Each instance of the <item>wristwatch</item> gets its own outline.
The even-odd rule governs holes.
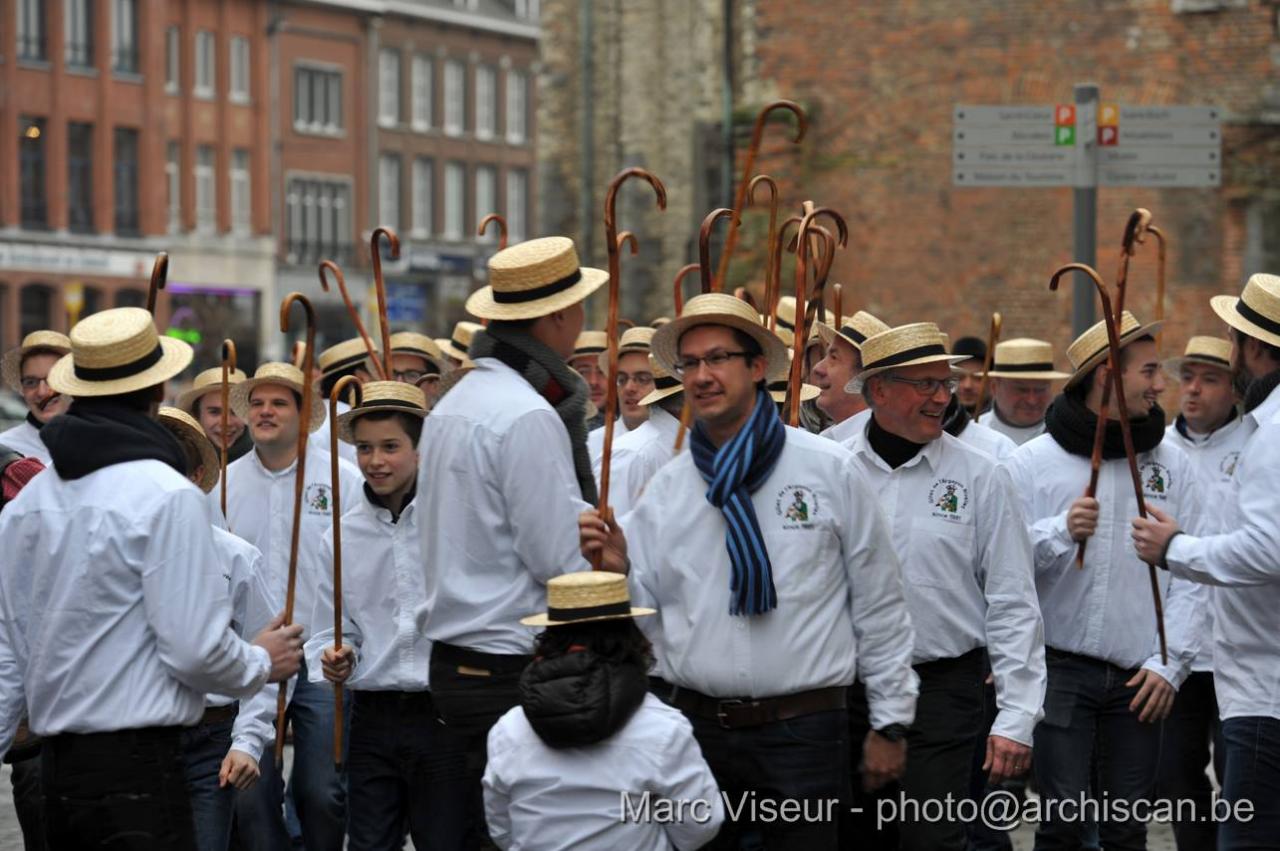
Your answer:
[[[898,723],[893,723],[873,732],[890,742],[896,743],[905,739],[909,729],[906,725]]]

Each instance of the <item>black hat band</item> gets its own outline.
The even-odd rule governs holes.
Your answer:
[[[1054,371],[1054,366],[1052,362],[1035,362],[1037,363],[1014,364],[1004,365],[997,363],[993,364],[990,372],[1049,372]]]
[[[554,621],[565,621],[586,618],[617,615],[630,615],[631,609],[629,601],[625,600],[614,603],[610,603],[593,606],[568,608],[548,607],[547,612],[548,619]]]
[[[876,362],[864,364],[864,370],[879,369],[898,365],[918,358],[948,354],[942,344],[938,343],[916,347],[892,354]]]
[[[1252,308],[1241,298],[1237,303],[1236,308],[1238,313],[1244,318],[1256,325],[1271,333],[1280,334],[1280,323],[1256,311]]]
[[[146,355],[131,362],[111,367],[93,368],[74,364],[74,373],[80,380],[95,382],[103,382],[126,378],[142,373],[160,361],[163,356],[163,349],[158,341],[156,347]]]
[[[575,269],[571,274],[546,284],[528,290],[510,291],[502,291],[492,288],[492,298],[496,303],[505,304],[515,304],[539,300],[567,290],[580,281],[582,277],[580,269]]]

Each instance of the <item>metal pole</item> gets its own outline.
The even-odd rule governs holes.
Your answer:
[[[1076,107],[1077,148],[1079,153],[1077,178],[1073,194],[1073,256],[1076,261],[1096,268],[1097,173],[1096,120],[1099,86],[1092,83],[1082,83],[1074,85],[1074,100]],[[1076,338],[1095,323],[1096,290],[1092,282],[1085,274],[1077,272],[1074,279],[1073,297],[1072,334]]]

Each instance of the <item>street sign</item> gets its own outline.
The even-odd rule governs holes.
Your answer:
[[[1073,185],[1074,168],[1042,168],[1030,167],[1020,168],[980,167],[955,167],[953,174],[953,183],[958,186],[1017,187],[1044,187]]]
[[[1098,170],[1098,186],[1133,186],[1163,188],[1203,188],[1220,186],[1220,171],[1215,168],[1203,168],[1191,166],[1171,166],[1167,167],[1155,166],[1100,166]]]

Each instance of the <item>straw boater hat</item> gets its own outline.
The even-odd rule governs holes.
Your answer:
[[[23,339],[21,345],[10,350],[4,354],[1,367],[4,383],[16,393],[21,393],[21,365],[28,356],[40,354],[54,354],[60,357],[66,355],[71,349],[70,341],[66,335],[48,330],[39,330],[30,333]]]
[[[1052,346],[1048,342],[1027,338],[1016,338],[1001,342],[996,345],[991,368],[988,374],[990,377],[1029,380],[1057,380],[1069,378],[1071,374],[1056,371],[1054,367]],[[976,375],[983,376],[980,370]]]
[[[626,577],[620,574],[602,571],[585,571],[554,576],[547,583],[547,612],[524,617],[520,622],[527,626],[550,627],[579,623],[620,619],[655,614],[655,609],[632,607]]]
[[[316,365],[322,378],[326,377],[354,366],[363,366],[369,355],[368,350],[362,338],[357,337],[339,343],[324,350],[319,353]]]
[[[1220,318],[1233,328],[1245,334],[1275,346],[1280,346],[1280,276],[1258,273],[1250,277],[1240,297],[1221,295],[1211,298],[1211,306]]]
[[[941,362],[952,364],[967,357],[963,355],[952,355],[947,353],[943,335],[936,324],[931,321],[904,325],[873,335],[863,342],[860,350],[863,364],[863,371],[846,384],[845,393],[860,393],[867,379],[892,369]]]
[[[203,475],[196,484],[204,493],[209,493],[218,482],[220,474],[220,462],[218,453],[213,444],[193,417],[179,408],[166,406],[160,408],[158,412],[159,422],[171,431],[180,442],[192,446],[197,450],[203,470]]]
[[[191,363],[193,352],[189,344],[171,337],[162,337],[157,334],[151,313],[141,308],[126,307],[105,310],[87,317],[70,330],[70,354],[64,355],[53,367],[48,377],[50,387],[60,393],[76,397],[119,395],[158,385],[180,373]]]
[[[777,319],[775,332],[787,346],[793,345],[794,339],[796,301],[794,296],[782,296],[778,299],[776,314]],[[824,307],[815,314],[814,328],[810,328],[810,339],[815,335],[817,323],[830,323],[834,316]]]
[[[859,350],[867,338],[891,329],[889,325],[865,311],[857,311],[854,315],[842,318],[840,327],[836,328],[825,322],[816,323],[817,331],[824,343],[828,345],[838,336]]]
[[[1104,320],[1093,325],[1068,346],[1067,354],[1074,371],[1066,383],[1064,389],[1069,389],[1075,386],[1107,358],[1109,347],[1108,337]],[[1124,310],[1117,331],[1121,349],[1140,337],[1151,335],[1161,327],[1164,322],[1158,321],[1142,325],[1130,311]]]
[[[1208,336],[1194,336],[1189,339],[1182,356],[1167,360],[1163,365],[1166,372],[1174,378],[1179,378],[1183,365],[1189,363],[1200,364],[1230,371],[1233,345],[1229,340]]]
[[[785,401],[787,392],[790,385],[790,376],[788,370],[788,375],[769,382],[767,389],[774,401],[780,403]],[[802,402],[809,401],[818,397],[822,391],[817,386],[806,383],[801,384],[800,398]],[[794,362],[794,353],[789,349],[787,353],[789,362]]]
[[[257,386],[271,384],[285,387],[301,395],[304,391],[304,379],[302,371],[290,364],[278,362],[268,362],[260,365],[252,378],[241,382],[231,389],[230,401],[233,411],[243,420],[248,420],[250,394]],[[309,431],[314,432],[324,423],[326,415],[324,401],[320,393],[314,392],[311,398]]]
[[[565,237],[547,237],[522,242],[497,252],[488,260],[489,284],[468,297],[465,307],[468,313],[483,318],[501,320],[531,319],[547,315],[580,302],[608,280],[608,273],[602,270],[580,266],[573,241]]]
[[[346,443],[354,443],[354,421],[363,415],[379,411],[397,412],[425,418],[427,414],[425,394],[416,386],[397,381],[373,381],[365,383],[361,386],[362,397],[360,405],[338,416],[339,438]]]
[[[583,357],[596,356],[606,351],[608,343],[608,338],[605,331],[588,330],[580,333],[575,341],[574,351],[570,361]]]
[[[393,355],[398,354],[419,357],[427,361],[429,367],[433,367],[439,372],[443,372],[446,366],[446,362],[442,351],[435,341],[423,334],[407,331],[403,331],[390,334],[390,350]],[[366,368],[372,373],[376,371],[366,357]]]
[[[744,301],[726,293],[709,293],[695,296],[687,302],[680,317],[656,330],[651,342],[651,350],[655,360],[669,373],[675,375],[675,364],[679,357],[678,344],[682,335],[691,328],[704,325],[722,325],[744,332],[758,342],[766,358],[767,366],[766,374],[768,378],[784,376],[788,369],[788,351],[782,340],[763,326],[759,314]]]
[[[175,401],[175,407],[195,416],[195,405],[203,396],[211,392],[219,391],[221,387],[222,370],[220,366],[204,370],[196,376],[190,389],[180,394]],[[245,380],[248,376],[238,368],[228,373],[228,384],[233,386]]]
[[[468,321],[459,321],[454,328],[451,338],[441,338],[434,340],[442,352],[460,361],[465,365],[470,363],[468,352],[474,333],[483,330],[483,326],[479,323]]]
[[[619,357],[629,353],[639,353],[646,354],[650,352],[652,339],[657,330],[647,326],[638,326],[625,330],[619,341],[618,353]],[[605,371],[608,367],[607,350],[598,356],[600,368]]]
[[[648,357],[650,367],[654,377],[654,389],[639,401],[640,405],[647,406],[683,391],[683,384],[681,379],[664,369],[651,352]]]

